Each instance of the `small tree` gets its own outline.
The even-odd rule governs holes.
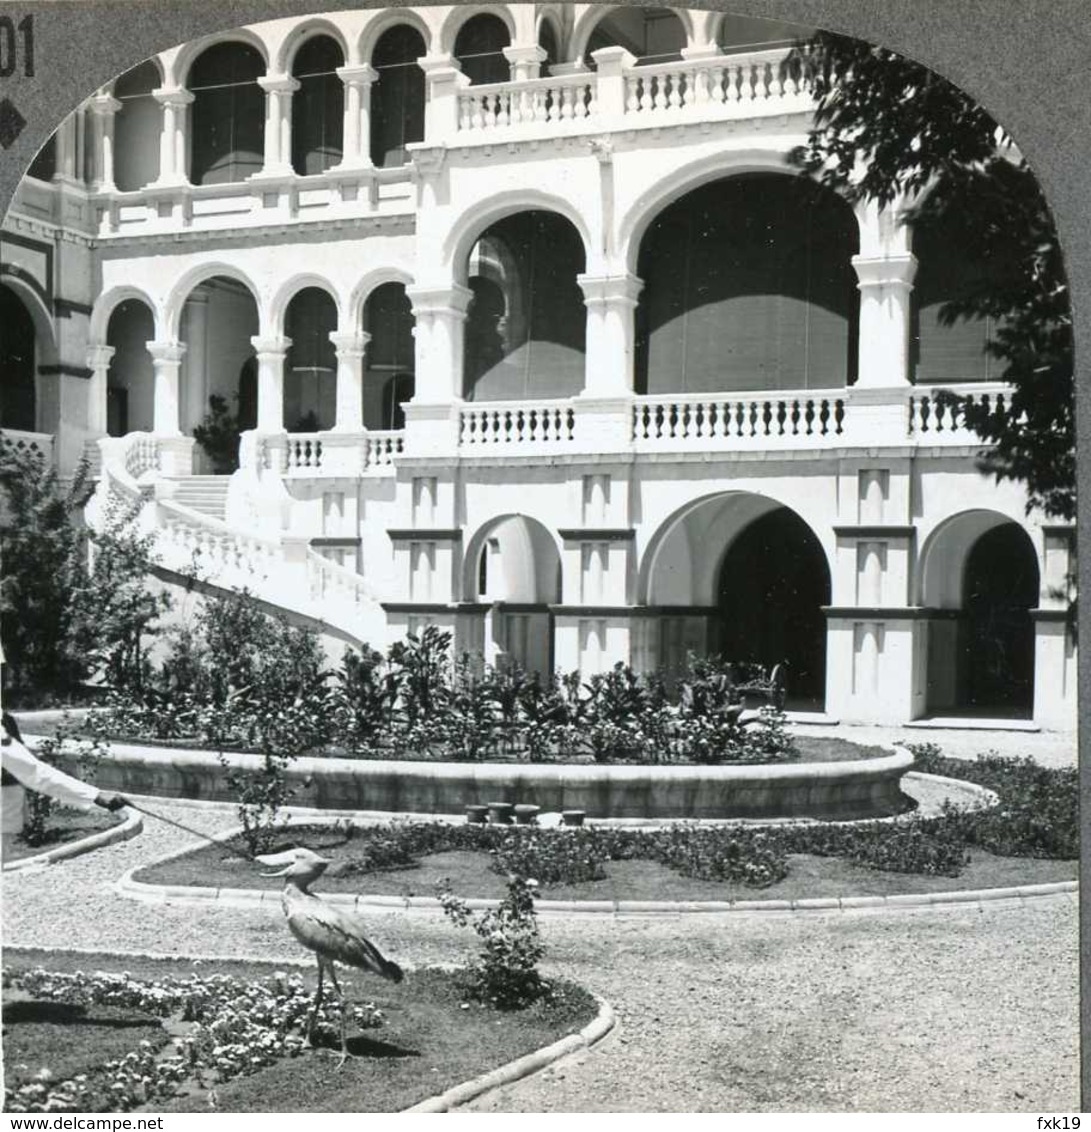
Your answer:
[[[132,515],[115,514],[102,532],[91,532],[83,525],[83,510],[93,492],[87,464],[81,461],[70,483],[64,485],[54,469],[37,450],[25,450],[0,435],[0,553],[4,562],[0,585],[0,631],[3,637],[7,677],[19,695],[67,696],[92,677],[102,676],[116,685],[140,680],[144,667],[144,638],[157,617],[169,607],[169,597],[149,591],[146,583],[153,564],[152,540],[133,531]]]

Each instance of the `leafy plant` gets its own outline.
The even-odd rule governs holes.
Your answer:
[[[474,914],[462,899],[445,890],[438,894],[445,914],[459,927],[471,927],[482,941],[479,957],[468,969],[467,990],[472,997],[502,1009],[519,1009],[527,1007],[548,994],[550,985],[541,978],[537,965],[544,953],[537,922],[533,891],[538,882],[514,875],[509,878],[507,895],[496,908]]]
[[[239,467],[239,447],[242,428],[238,416],[230,412],[226,399],[213,393],[209,398],[209,409],[201,422],[193,428],[193,436],[209,458],[214,474],[229,474]]]

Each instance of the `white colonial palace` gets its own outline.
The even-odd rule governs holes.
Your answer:
[[[1025,491],[977,471],[978,441],[937,397],[939,388],[1004,398],[983,350],[988,324],[942,325],[937,309],[990,269],[962,250],[959,231],[917,240],[894,208],[857,207],[794,173],[786,155],[808,135],[813,97],[781,63],[801,29],[713,12],[553,3],[360,10],[269,21],[170,48],[93,94],[37,157],[3,226],[0,289],[2,422],[9,438],[49,448],[64,475],[88,452],[101,478],[89,518],[99,523],[111,498],[131,501],[157,539],[164,575],[249,591],[343,639],[379,646],[430,623],[452,630],[457,647],[540,670],[677,669],[689,652],[788,665],[789,706],[838,720],[900,723],[929,717],[1008,718],[1064,729],[1075,723],[1076,655],[1063,618],[1072,531],[1027,513]],[[237,471],[227,474],[223,442],[194,443],[216,396],[242,432]]]

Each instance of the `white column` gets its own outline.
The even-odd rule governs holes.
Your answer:
[[[856,209],[860,233],[860,253],[851,259],[859,280],[860,302],[859,349],[859,370],[856,388],[899,387],[909,385],[910,302],[917,261],[908,248],[909,229],[899,221],[899,211],[896,205],[881,210],[874,202],[865,202]]]
[[[76,139],[78,111],[63,120],[56,132],[55,151],[55,166],[54,179],[66,181],[77,181],[77,144]]]
[[[87,415],[88,429],[92,434],[103,435],[107,434],[107,395],[109,366],[116,351],[114,347],[102,344],[88,346],[87,363],[92,372],[88,387],[88,406]]]
[[[251,342],[255,350],[258,365],[257,382],[257,418],[256,431],[263,433],[276,433],[284,431],[283,411],[283,399],[284,363],[291,340],[283,337],[252,337]]]
[[[160,142],[160,173],[155,185],[175,185],[188,183],[187,159],[188,139],[188,119],[187,108],[194,99],[193,93],[182,88],[164,89],[152,91],[154,97],[164,109]]]
[[[643,282],[632,274],[601,276],[579,275],[577,280],[584,293],[587,317],[584,397],[625,397],[633,390],[633,359],[635,328],[634,314]]]
[[[416,386],[414,402],[428,404],[445,404],[462,399],[463,349],[465,320],[472,293],[467,287],[455,286],[440,288],[412,286],[406,289],[415,317]]]
[[[344,85],[344,110],[343,157],[337,168],[342,169],[368,168],[372,166],[370,150],[370,109],[372,85],[380,76],[369,64],[355,66],[344,66],[337,68],[336,72]]]
[[[458,61],[447,55],[424,56],[418,62],[426,77],[425,143],[435,146],[453,140],[458,132],[459,114],[459,94],[470,85],[470,80],[462,72]]]
[[[337,361],[336,404],[334,431],[358,433],[363,429],[363,366],[366,349],[371,336],[365,333],[332,333],[328,336],[335,348]]]
[[[99,192],[112,192],[116,190],[114,179],[114,135],[115,115],[121,108],[121,103],[105,91],[101,91],[89,101],[93,124],[93,163],[92,188]]]
[[[186,381],[186,393],[185,418],[193,424],[201,423],[208,409],[208,399],[207,342],[208,336],[209,294],[201,288],[196,288],[187,299],[183,311],[185,322],[184,338],[187,344],[184,370]]]
[[[541,66],[546,58],[546,50],[534,44],[514,45],[502,49],[504,55],[511,67],[511,78],[513,82],[523,82],[539,78]]]
[[[264,156],[262,176],[284,176],[292,174],[291,117],[291,97],[300,85],[298,79],[285,75],[270,75],[257,78],[257,83],[266,92],[266,111],[264,141]]]
[[[180,420],[179,377],[181,364],[186,348],[185,344],[178,342],[153,342],[146,343],[148,351],[152,359],[154,375],[153,432],[160,436],[181,436]]]

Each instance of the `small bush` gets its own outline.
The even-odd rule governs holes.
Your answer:
[[[533,892],[537,882],[512,875],[508,883],[508,892],[497,908],[474,914],[461,899],[444,890],[438,894],[445,913],[457,926],[472,928],[483,942],[479,957],[469,968],[467,976],[467,992],[476,999],[502,1009],[520,1009],[529,1006],[549,994],[549,984],[543,980],[536,967],[544,952],[537,924]]]

